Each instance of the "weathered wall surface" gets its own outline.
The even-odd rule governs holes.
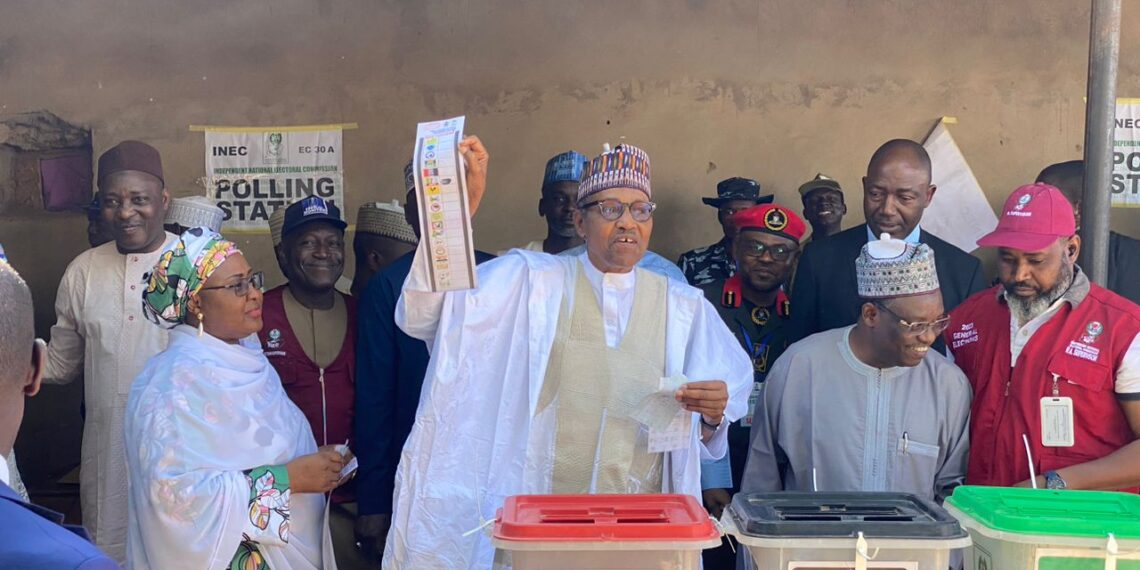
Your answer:
[[[754,0],[412,1],[386,0],[110,1],[5,2],[0,13],[0,114],[45,109],[92,129],[95,155],[125,137],[147,140],[162,151],[172,193],[190,195],[203,171],[203,135],[187,131],[188,124],[277,125],[356,121],[361,127],[345,134],[350,218],[362,201],[402,197],[402,172],[417,121],[466,113],[470,131],[482,135],[492,153],[491,188],[475,224],[478,246],[491,251],[541,236],[544,226],[535,213],[544,160],[570,147],[591,154],[622,137],[651,153],[658,213],[653,248],[670,257],[718,238],[713,212],[698,201],[722,178],[737,175],[757,178],[782,201],[797,201],[797,185],[822,170],[849,188],[849,225],[861,222],[859,178],[873,149],[890,137],[922,138],[941,114],[959,117],[953,133],[995,206],[1014,187],[1031,179],[1044,164],[1081,156],[1088,29],[1088,3],[1075,0],[841,1]],[[66,262],[84,248],[82,217],[54,215],[38,219],[0,219],[0,240],[35,287],[42,334],[50,323],[54,290]],[[1140,96],[1140,11],[1126,5],[1120,65],[1120,96]],[[279,282],[266,237],[245,240],[248,255]],[[1140,212],[1115,212],[1115,228],[1140,235]]]

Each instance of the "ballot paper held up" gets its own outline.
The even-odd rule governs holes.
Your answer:
[[[640,402],[631,415],[633,419],[649,428],[649,452],[654,453],[677,450],[688,446],[690,441],[692,413],[685,410],[675,398],[675,391],[688,380],[683,375],[660,378],[659,390],[647,396]]]
[[[415,183],[422,240],[429,260],[429,277],[434,292],[476,288],[476,280],[474,250],[464,164],[459,149],[465,117],[457,117],[449,119],[418,124],[413,161]]]

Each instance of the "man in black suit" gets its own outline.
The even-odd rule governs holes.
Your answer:
[[[921,145],[911,140],[895,139],[883,144],[871,157],[863,183],[863,207],[866,223],[817,241],[813,240],[804,250],[796,274],[791,299],[792,313],[790,338],[792,342],[822,331],[854,324],[858,318],[860,303],[858,296],[854,261],[865,243],[884,234],[912,243],[924,243],[933,249],[945,310],[950,311],[972,294],[985,288],[985,279],[978,259],[920,228],[921,215],[937,191],[931,180],[931,164],[929,156]],[[944,351],[940,340],[934,348]]]
[[[1109,254],[1108,277],[1106,288],[1140,305],[1140,240],[1112,231],[1109,238]],[[1085,169],[1083,160],[1074,160],[1050,165],[1041,171],[1035,180],[1057,187],[1073,206],[1078,230],[1081,230],[1081,207]]]

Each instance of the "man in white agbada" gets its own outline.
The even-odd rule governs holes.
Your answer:
[[[83,371],[86,414],[81,453],[80,494],[84,525],[93,536],[97,546],[121,564],[125,564],[127,531],[127,471],[123,440],[123,416],[131,384],[149,358],[166,348],[168,333],[149,324],[143,316],[140,300],[143,275],[153,267],[164,247],[177,238],[162,229],[169,198],[164,185],[161,159],[157,150],[141,141],[123,141],[100,156],[98,167],[99,201],[103,218],[115,236],[113,241],[81,253],[66,269],[57,293],[56,306],[57,320],[51,331],[44,383],[67,383]]]
[[[423,241],[397,307],[396,321],[405,332],[428,343],[432,356],[417,417],[397,470],[395,504],[382,567],[394,569],[484,569],[492,567],[493,549],[483,532],[464,534],[492,518],[507,496],[531,493],[686,493],[700,499],[700,461],[725,455],[727,426],[744,414],[752,380],[752,363],[699,290],[634,267],[645,253],[652,228],[648,158],[642,150],[624,144],[592,160],[578,190],[575,226],[588,245],[585,254],[571,258],[516,250],[478,267],[478,289],[443,293],[431,293]],[[659,390],[660,379],[682,375],[688,380],[672,395],[679,404],[683,443],[672,451],[652,453],[647,445],[648,429],[629,417],[643,397]],[[471,137],[461,144],[468,170],[469,202],[474,213],[485,185],[487,155],[478,139]]]

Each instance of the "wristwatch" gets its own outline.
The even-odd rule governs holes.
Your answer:
[[[1047,489],[1062,490],[1067,489],[1067,482],[1055,471],[1048,471],[1044,473]]]
[[[700,416],[700,421],[703,425],[711,430],[716,431],[720,427],[723,422],[723,416],[721,421],[714,425],[708,422],[702,413]]]

